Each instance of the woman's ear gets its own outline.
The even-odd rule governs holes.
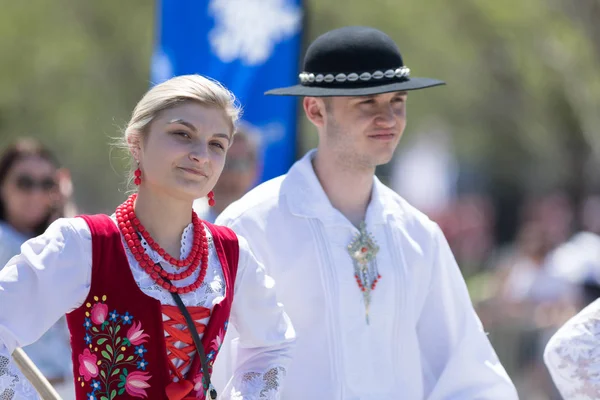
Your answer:
[[[129,149],[130,152],[135,160],[139,163],[140,159],[141,145],[141,139],[140,135],[136,134],[131,134],[127,136],[127,142]]]

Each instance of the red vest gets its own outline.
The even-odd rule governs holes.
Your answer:
[[[77,400],[103,400],[145,398],[155,400],[204,399],[206,390],[202,384],[202,372],[199,358],[195,356],[185,361],[185,365],[192,364],[186,376],[181,375],[167,357],[167,348],[174,351],[170,356],[186,360],[188,353],[195,352],[195,347],[187,328],[179,330],[172,325],[186,323],[176,306],[164,306],[159,301],[144,294],[134,280],[117,225],[106,215],[82,216],[89,226],[92,237],[92,275],[90,292],[83,305],[67,315],[71,339],[76,395]],[[225,283],[225,298],[211,310],[201,307],[188,307],[193,319],[198,320],[210,316],[208,325],[196,324],[198,333],[203,334],[202,342],[211,370],[226,331],[232,303],[239,255],[238,238],[232,230],[205,222],[212,234],[215,248],[222,266]],[[180,351],[172,347],[175,340],[182,340],[187,346]],[[163,313],[170,319],[163,323]],[[171,337],[165,340],[165,330]]]

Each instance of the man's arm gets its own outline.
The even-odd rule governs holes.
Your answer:
[[[464,399],[508,400],[519,399],[516,390],[493,349],[473,308],[466,285],[454,257],[442,232],[436,224],[433,235],[431,275],[430,282],[417,327],[422,357],[423,373],[426,399],[439,400]]]

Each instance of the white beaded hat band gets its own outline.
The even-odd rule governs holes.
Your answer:
[[[378,70],[372,72],[364,72],[360,73],[354,72],[350,73],[324,74],[319,73],[317,74],[307,72],[303,72],[299,74],[301,84],[310,84],[314,82],[319,83],[323,82],[328,83],[338,82],[339,83],[346,82],[365,81],[386,79],[399,78],[407,78],[410,74],[410,69],[405,66],[394,69],[389,69],[384,71]]]

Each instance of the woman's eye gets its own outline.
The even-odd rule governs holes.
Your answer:
[[[185,138],[190,138],[190,136],[187,132],[183,131],[176,131],[172,133],[177,136],[179,136]]]
[[[220,142],[215,142],[211,143],[211,145],[215,146],[222,150],[226,149],[225,148]]]

